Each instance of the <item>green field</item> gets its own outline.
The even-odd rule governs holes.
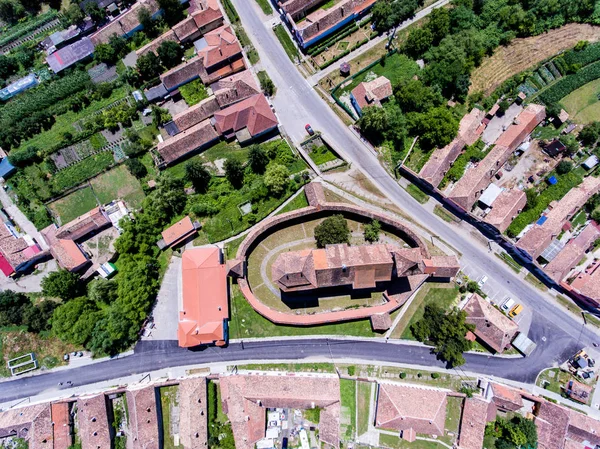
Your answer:
[[[139,209],[145,196],[141,188],[140,183],[134,176],[130,174],[128,170],[123,164],[99,176],[91,181],[92,188],[101,203],[106,204],[117,199],[121,199],[125,201],[129,208],[134,209]]]
[[[289,212],[294,210],[306,207],[309,205],[304,192],[301,192],[284,207],[280,210],[278,214]]]
[[[355,435],[356,413],[356,386],[357,382],[353,380],[341,379],[340,382],[340,391],[342,411],[342,415],[349,419],[350,425],[342,425],[342,431],[345,426],[345,437],[348,439],[353,440]]]
[[[294,62],[298,56],[298,51],[292,40],[282,24],[278,24],[272,29],[279,40],[283,48],[291,60]]]
[[[358,421],[357,425],[358,427],[357,431],[359,436],[367,432],[368,431],[370,407],[371,396],[371,392],[372,384],[368,382],[357,382],[357,407]]]
[[[600,79],[597,79],[572,92],[560,101],[564,108],[570,115],[570,119],[577,123],[587,124],[593,121],[600,120],[600,101],[598,97],[600,94]]]
[[[60,224],[65,224],[71,221],[89,211],[98,205],[95,197],[90,187],[86,187],[70,194],[63,198],[49,204],[48,206],[60,219]]]

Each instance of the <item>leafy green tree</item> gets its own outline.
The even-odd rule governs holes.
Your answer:
[[[116,58],[122,58],[127,54],[129,50],[127,40],[122,36],[118,36],[117,34],[113,34],[109,39],[109,45],[111,45],[114,50]]]
[[[596,121],[584,126],[584,127],[579,134],[578,138],[581,140],[584,145],[591,146],[595,146],[597,142],[600,137],[600,122]]]
[[[412,29],[402,47],[403,52],[415,59],[420,59],[423,55],[433,44],[434,37],[430,29],[426,26]],[[444,8],[436,8],[440,10]]]
[[[266,96],[270,96],[274,95],[275,91],[275,86],[273,82],[266,72],[261,72],[265,74],[263,75],[265,76],[260,76],[259,79],[261,89]],[[259,74],[261,73],[260,71]]]
[[[158,0],[158,3],[163,12],[163,16],[169,25],[175,24],[182,20],[183,16],[183,10],[180,0]]]
[[[134,158],[130,158],[125,161],[126,167],[131,174],[138,179],[144,178],[148,173],[146,167],[139,159]]]
[[[106,315],[98,321],[93,328],[90,341],[88,342],[87,347],[96,354],[109,355],[115,355],[124,350],[136,339],[138,330],[135,325],[132,319],[115,309],[110,309]]]
[[[162,71],[162,66],[160,61],[157,55],[152,52],[146,54],[139,57],[136,63],[136,67],[139,72],[142,79],[148,80],[158,77]]]
[[[406,131],[406,124],[403,113],[394,101],[390,101],[382,107],[370,106],[363,109],[363,114],[357,123],[362,132],[369,140],[375,144],[381,144],[385,139],[402,145]]]
[[[84,20],[85,16],[79,5],[76,3],[71,3],[63,12],[63,19],[66,26],[70,25],[79,24]]]
[[[207,191],[211,179],[211,175],[200,160],[194,159],[195,160],[188,161],[185,165],[185,171],[186,177],[193,185],[197,193],[203,193]]]
[[[455,33],[473,28],[479,28],[479,20],[473,10],[462,5],[453,8],[450,12],[450,26],[452,33]]]
[[[566,148],[565,153],[571,157],[579,151],[579,143],[575,137],[571,134],[566,134],[559,137],[560,142],[564,144]]]
[[[23,324],[27,326],[28,332],[39,333],[49,329],[50,325],[50,320],[54,311],[58,304],[56,302],[49,300],[45,300],[35,306],[27,307],[23,316]]]
[[[4,55],[0,55],[0,78],[5,79],[17,72],[19,68],[17,61],[13,57]]]
[[[289,171],[286,166],[281,164],[276,163],[272,163],[268,165],[268,166],[264,175],[264,182],[272,195],[276,196],[280,196],[286,189],[289,184]]]
[[[573,169],[573,165],[571,161],[563,160],[557,165],[556,170],[559,175],[563,175],[568,173]]]
[[[118,285],[116,281],[99,278],[90,282],[87,287],[88,297],[89,300],[95,303],[100,303],[111,304],[117,299],[117,289]]]
[[[172,120],[172,118],[168,110],[154,105],[152,105],[151,108],[153,116],[153,126],[159,127],[168,122]]]
[[[167,68],[171,68],[176,66],[182,62],[182,58],[184,54],[184,50],[179,43],[172,41],[163,41],[157,50],[158,55],[163,65]]]
[[[438,45],[441,41],[450,31],[450,11],[446,8],[436,8],[430,13],[428,22],[425,27],[431,32],[433,39],[433,45]]]
[[[317,226],[315,227],[314,236],[318,247],[323,249],[326,245],[333,244],[349,243],[351,234],[346,219],[340,214],[326,218]]]
[[[4,290],[0,292],[0,326],[21,325],[23,322],[23,316],[28,309],[32,306],[31,302],[25,294],[12,291],[13,290]]]
[[[243,185],[244,177],[244,169],[242,163],[237,159],[227,159],[224,164],[225,175],[227,179],[234,188],[239,188]]]
[[[419,136],[419,142],[422,149],[429,150],[435,148],[441,148],[451,142],[457,134],[459,122],[449,109],[442,107],[437,107],[422,113],[413,113],[407,114],[407,122],[410,133],[415,136]]]
[[[255,173],[260,174],[264,173],[266,167],[269,162],[269,158],[267,154],[261,146],[257,144],[250,146],[248,157],[248,162],[252,171]]]
[[[137,15],[138,20],[144,31],[148,36],[153,36],[156,32],[156,24],[154,20],[150,11],[145,7],[141,7],[138,12]]]
[[[424,112],[430,109],[440,106],[444,103],[444,99],[439,91],[425,85],[421,80],[415,79],[411,79],[402,82],[394,87],[394,93],[396,102],[400,108],[404,113],[415,112]]]
[[[380,0],[372,7],[372,18],[377,30],[381,32],[389,29],[412,17],[419,5],[417,0]]]
[[[91,1],[85,2],[84,9],[85,13],[96,23],[102,23],[106,18],[106,11],[98,6],[97,2]]]
[[[77,273],[72,273],[66,270],[58,270],[60,271],[52,272],[43,278],[41,282],[42,292],[44,296],[52,297],[67,300],[77,297],[80,292],[80,277]]]
[[[381,226],[380,222],[376,220],[372,220],[371,223],[364,225],[364,237],[365,241],[372,243],[379,241],[380,232],[381,230]]]
[[[115,52],[113,48],[110,44],[106,43],[107,44],[102,43],[97,45],[94,49],[94,59],[100,62],[111,63],[115,62],[116,58]]]
[[[0,20],[1,20],[10,24],[13,24],[26,15],[25,9],[18,1],[14,0],[0,0]]]
[[[85,297],[79,297],[63,304],[57,307],[53,314],[51,321],[52,330],[55,335],[62,340],[80,346],[85,346],[88,342],[90,338],[96,322],[102,314],[94,302]]]
[[[503,100],[499,103],[498,107],[498,111],[501,113],[498,115],[503,115],[507,110],[510,106],[510,104],[507,100]]]

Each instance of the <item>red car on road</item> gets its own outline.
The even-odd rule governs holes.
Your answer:
[[[305,129],[310,136],[314,135],[314,131],[310,125],[311,124],[306,124],[305,127]]]

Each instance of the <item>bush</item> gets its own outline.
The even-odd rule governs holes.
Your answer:
[[[565,160],[563,160],[557,165],[556,170],[559,175],[563,175],[568,173],[572,170],[573,166],[574,165],[570,162]]]
[[[355,370],[356,370],[355,366],[351,365],[352,366],[348,366],[347,371],[349,376],[354,376],[355,374]]]
[[[407,376],[408,375],[404,372],[401,372],[399,376],[401,379],[405,379]]]
[[[127,159],[125,162],[126,167],[132,175],[138,179],[144,178],[147,174],[147,170],[144,164],[137,159]]]
[[[275,92],[275,86],[274,84],[268,75],[266,71],[258,71],[257,75],[259,79],[261,89],[266,96],[272,96]]]
[[[334,244],[349,243],[350,239],[350,231],[346,219],[340,214],[326,218],[314,229],[314,234],[318,248],[323,248],[329,244]]]
[[[436,372],[432,373],[431,372],[431,377],[434,379],[438,379],[440,376],[440,374]]]

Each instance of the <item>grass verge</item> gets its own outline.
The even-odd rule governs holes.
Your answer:
[[[299,56],[298,51],[292,40],[282,24],[277,24],[273,29],[274,32],[281,44],[286,53],[292,62],[296,62],[296,60]]]
[[[256,1],[265,15],[271,15],[273,12],[273,10],[269,1],[270,0],[256,0]]]
[[[517,261],[508,254],[504,252],[500,252],[502,253],[494,253],[498,258],[504,262],[512,269],[517,273],[520,273],[522,267],[521,266]]]
[[[538,289],[542,291],[548,291],[548,287],[544,284],[532,274],[528,273],[524,278]]]
[[[426,194],[415,185],[414,184],[410,184],[406,187],[406,191],[416,200],[420,203],[423,204],[427,203],[430,197]]]
[[[371,392],[372,384],[367,382],[357,382],[357,413],[358,417],[357,428],[357,432],[359,436],[367,432],[368,431],[370,408]]]
[[[455,216],[442,207],[438,205],[437,204],[434,208],[434,214],[438,216],[448,223],[455,222],[460,222],[460,219],[459,219]]]

